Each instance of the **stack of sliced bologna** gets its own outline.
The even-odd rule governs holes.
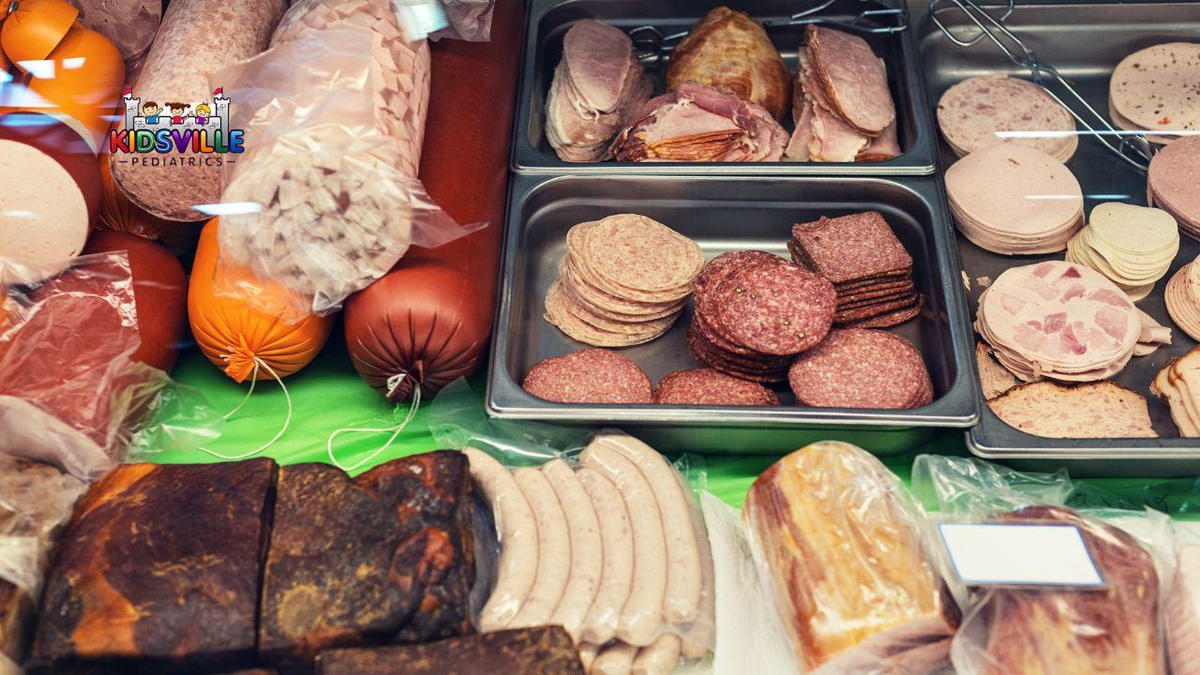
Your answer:
[[[1144,132],[1148,141],[1166,145],[1179,137],[1181,133],[1200,131],[1200,100],[1197,96],[1196,84],[1200,79],[1200,44],[1176,42],[1156,45],[1130,54],[1116,66],[1110,79],[1109,98],[1110,116],[1114,125],[1129,131]]]
[[[1147,179],[1147,197],[1150,204],[1166,211],[1176,218],[1183,233],[1200,240],[1200,191],[1197,187],[1200,183],[1200,136],[1189,136],[1171,142],[1155,154],[1150,164]]]
[[[1179,236],[1177,223],[1171,215],[1158,209],[1112,202],[1099,205],[1092,210],[1089,222],[1068,244],[1066,260],[1087,266],[1099,272],[1115,283],[1135,302],[1145,298],[1153,289],[1156,282],[1166,275],[1179,248]]]
[[[1169,360],[1166,365],[1156,376],[1151,384],[1151,391],[1169,406],[1171,415],[1182,437],[1189,438],[1200,437],[1200,348],[1194,348],[1182,357]]]
[[[949,88],[937,103],[937,118],[942,134],[953,151],[961,157],[996,144],[1008,143],[1026,146],[1039,150],[1065,163],[1072,157],[1078,146],[1075,121],[1069,112],[1040,86],[1025,80],[999,75],[988,75],[965,79]]]
[[[697,659],[708,653],[713,643],[714,601],[712,558],[704,523],[686,481],[651,447],[621,432],[598,433],[581,454],[576,468],[557,458],[539,468],[527,467],[510,471],[486,453],[468,448],[472,477],[491,504],[501,546],[495,585],[479,617],[481,631],[561,624],[580,647],[581,655],[590,672],[670,673],[682,658]]]
[[[545,319],[576,341],[599,347],[623,347],[644,343],[658,338],[670,328],[682,310],[704,261],[703,251],[694,242],[652,219],[633,214],[618,214],[593,222],[582,223],[571,228],[567,235],[567,253],[559,267],[560,278],[551,285],[545,299]]]
[[[1105,379],[1119,373],[1132,357],[1143,330],[1140,314],[1128,297],[1108,279],[1087,267],[1064,261],[1049,261],[1031,265],[1011,268],[1002,273],[981,296],[975,327],[1001,364],[1024,382],[1045,378],[1082,382]]]
[[[816,272],[834,284],[837,294],[837,310],[834,316],[834,324],[855,327],[879,328],[897,325],[919,314],[923,298],[915,292],[912,277],[913,260],[880,213],[872,211],[830,219],[822,216],[818,221],[794,225],[788,247],[794,262]]]
[[[967,239],[984,249],[1006,255],[1026,255],[1050,253],[1063,250],[1082,223],[1084,203],[1082,191],[1077,180],[1062,162],[1036,149],[1016,144],[998,144],[974,152],[955,163],[945,173],[946,186],[953,216],[959,229]]]
[[[817,274],[767,252],[748,250],[725,253],[709,262],[696,280],[694,314],[688,333],[688,349],[701,363],[739,378],[759,382],[784,381],[793,356],[818,344],[830,331],[838,297],[832,284]]]
[[[1172,276],[1165,289],[1165,303],[1172,320],[1187,334],[1194,339],[1200,340],[1200,267],[1194,261],[1183,266]]]

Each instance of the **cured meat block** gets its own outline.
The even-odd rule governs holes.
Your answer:
[[[32,659],[34,665],[56,673],[85,671],[178,673],[201,669],[236,668],[253,664],[259,572],[269,521],[276,464],[263,458],[240,462],[203,465],[124,464],[95,483],[77,505],[47,578]]]
[[[770,570],[780,614],[791,636],[797,659],[806,672],[933,672],[947,658],[948,644],[958,622],[958,613],[923,545],[917,509],[909,500],[898,480],[874,457],[853,445],[833,441],[812,444],[787,456],[762,473],[749,490],[744,511],[757,552]]]
[[[353,479],[337,468],[322,464],[299,464],[280,469],[275,517],[264,573],[258,646],[265,662],[286,665],[309,664],[320,649],[397,642],[418,642],[464,634],[470,631],[468,596],[474,577],[469,464],[460,452],[442,451],[391,461]]]
[[[569,635],[561,626],[542,627],[507,630],[448,639],[422,645],[330,650],[321,653],[317,659],[317,675],[475,675],[479,673],[512,673],[558,675],[582,675],[585,671]]]

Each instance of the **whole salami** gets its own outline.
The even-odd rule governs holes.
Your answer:
[[[256,55],[265,48],[287,5],[286,0],[174,0],[169,6],[159,31],[129,96],[138,99],[143,107],[150,102],[157,104],[163,117],[173,116],[166,104],[181,104],[188,110],[210,100],[212,89],[208,79],[217,71],[240,60]],[[120,188],[134,203],[155,216],[174,221],[197,221],[206,217],[192,206],[215,203],[220,200],[222,167],[218,154],[192,152],[190,147],[187,152],[162,154],[113,153],[110,158],[113,177]],[[126,128],[122,115],[117,124],[118,133]]]

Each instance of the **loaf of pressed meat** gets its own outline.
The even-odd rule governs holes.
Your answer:
[[[317,657],[317,675],[475,675],[482,673],[537,675],[581,675],[585,672],[570,636],[560,625],[506,630],[443,640],[426,644],[407,646],[328,650]]]
[[[958,624],[958,612],[924,546],[920,528],[920,516],[897,478],[881,463],[865,451],[843,442],[815,443],[790,454],[763,472],[751,487],[743,510],[757,551],[770,570],[780,615],[791,635],[798,662],[808,669],[823,672],[932,672],[948,658],[949,640]]]
[[[265,544],[276,465],[267,458],[240,462],[199,465],[124,464],[108,473],[89,490],[77,505],[47,577],[32,658],[34,666],[52,673],[103,669],[110,672],[151,672],[186,672],[199,669],[233,669],[253,665],[261,556]]]
[[[470,486],[467,460],[460,452],[441,451],[394,460],[353,478],[326,464],[299,464],[280,468],[274,523],[265,567],[258,640],[263,661],[281,665],[308,665],[319,650],[326,648],[404,642],[421,642],[470,632],[468,595],[474,579]]]

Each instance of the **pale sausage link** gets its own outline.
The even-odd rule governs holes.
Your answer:
[[[580,480],[568,464],[559,458],[544,464],[542,470],[557,496],[567,518],[571,548],[571,565],[565,591],[552,615],[549,623],[563,626],[577,644],[581,641],[581,630],[584,619],[595,598],[603,568],[603,553],[599,521],[591,500]]]
[[[621,494],[611,481],[593,469],[581,467],[577,473],[593,504],[598,517],[602,544],[602,575],[597,593],[583,623],[582,635],[585,641],[602,645],[613,639],[619,626],[621,612],[630,593],[634,566],[634,546],[630,518]]]
[[[534,468],[526,467],[515,470],[513,474],[518,486],[531,506],[537,526],[538,538],[538,566],[533,586],[520,611],[508,627],[516,628],[541,626],[548,623],[553,612],[562,598],[572,564],[572,554],[567,521],[561,505],[553,489],[542,472]]]
[[[667,633],[660,636],[652,645],[640,649],[634,659],[632,671],[634,675],[669,675],[679,663],[681,642],[678,636],[671,633]]]
[[[585,672],[591,672],[593,663],[602,647],[599,645],[588,643],[584,643],[579,646],[579,656]]]
[[[538,565],[538,533],[533,512],[510,471],[489,455],[481,451],[469,448],[464,450],[469,460],[471,476],[491,504],[500,542],[500,552],[495,586],[480,615],[479,627],[482,632],[498,630],[507,626],[518,613],[533,585]]]
[[[701,556],[691,518],[692,502],[690,494],[681,489],[677,471],[654,449],[637,439],[623,433],[603,433],[594,438],[593,443],[602,443],[614,449],[636,466],[652,489],[660,510],[660,516],[665,537],[668,571],[663,607],[665,619],[671,623],[688,623],[695,620],[699,612],[703,582],[701,564]]]
[[[682,654],[685,659],[701,659],[713,649],[715,630],[715,576],[711,545],[701,510],[685,478],[677,472],[677,478],[681,489],[688,498],[691,524],[699,547],[703,586],[699,613],[694,622],[687,626],[682,636]]]
[[[663,624],[663,601],[667,578],[667,553],[662,521],[653,490],[636,466],[615,450],[603,443],[592,442],[581,455],[581,464],[596,470],[615,484],[622,495],[631,518],[634,548],[634,567],[631,591],[622,611],[617,637],[633,646],[648,646],[657,636]]]
[[[617,642],[605,647],[601,650],[593,661],[590,672],[594,675],[629,675],[632,671],[633,661],[637,652],[638,648],[622,642]]]

